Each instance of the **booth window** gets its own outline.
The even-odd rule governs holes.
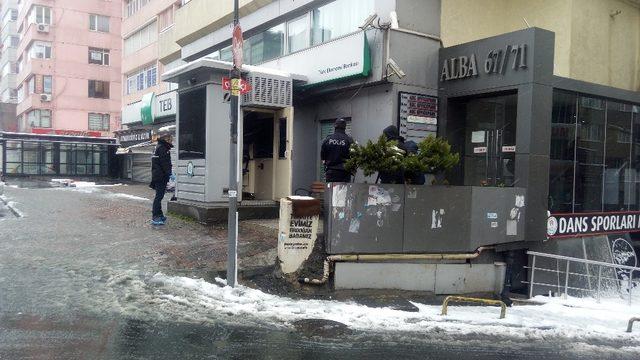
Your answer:
[[[188,92],[181,93],[179,97],[179,116],[180,126],[179,133],[178,150],[180,160],[201,159],[205,159],[206,141],[206,88],[202,87]]]

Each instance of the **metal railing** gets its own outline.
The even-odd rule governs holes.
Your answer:
[[[555,288],[559,294],[563,289],[563,295],[567,297],[569,289],[578,292],[595,294],[596,299],[600,301],[602,294],[602,284],[603,280],[608,281],[615,284],[618,291],[621,291],[625,280],[618,277],[619,271],[624,271],[628,278],[626,281],[626,288],[629,304],[631,304],[632,298],[632,291],[635,285],[640,283],[640,279],[636,280],[632,279],[635,272],[640,273],[640,268],[597,261],[552,254],[543,253],[531,251],[527,251],[528,255],[532,256],[531,266],[526,268],[531,270],[531,274],[530,281],[522,281],[529,284],[529,298],[533,297],[534,290],[534,286],[539,286],[549,288]],[[554,284],[541,282],[536,282],[536,271],[557,274],[558,281]],[[536,262],[537,258],[556,259],[556,269],[536,267]],[[569,282],[570,276],[582,278],[587,280],[589,287],[570,286]],[[574,270],[579,263],[585,268],[586,273],[572,272],[572,263]],[[592,275],[589,268],[591,266],[597,267],[597,275]],[[609,270],[609,273],[613,272],[615,277],[610,277],[603,273],[603,269]],[[596,283],[595,290],[591,285],[591,281],[595,279]],[[564,284],[560,283],[560,276],[564,276]],[[565,267],[562,271],[560,268],[561,264]]]

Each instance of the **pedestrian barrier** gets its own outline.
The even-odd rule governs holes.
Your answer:
[[[529,284],[529,297],[532,298],[534,294],[534,286],[546,288],[556,289],[557,293],[562,293],[566,298],[570,290],[580,293],[595,294],[596,300],[600,301],[603,292],[602,283],[604,281],[616,283],[622,295],[624,294],[623,289],[627,291],[628,304],[632,304],[632,289],[640,284],[637,278],[634,281],[634,273],[640,272],[640,267],[635,267],[559,255],[543,253],[531,251],[527,251],[528,255],[532,256],[531,265],[524,268],[531,270],[530,281],[521,281]],[[536,281],[538,272],[543,272],[552,273],[557,275],[557,281],[555,284]],[[536,262],[537,258],[552,259],[556,261],[556,266],[558,270],[536,267]],[[587,279],[588,288],[582,287],[575,285],[570,287],[570,275],[575,279],[580,278]],[[616,276],[606,276],[606,273],[623,272],[627,279],[624,281]],[[580,266],[586,269],[586,275],[571,269],[575,269]],[[597,269],[597,275],[592,275],[593,268]],[[591,284],[593,279],[596,284]],[[561,265],[565,269],[560,269]]]
[[[633,317],[635,318],[631,318],[628,323],[627,332],[632,332],[633,323],[637,321],[640,321],[640,317]]]
[[[506,305],[503,301],[499,300],[495,300],[478,298],[465,297],[457,296],[449,296],[445,298],[442,307],[442,311],[441,315],[447,315],[449,302],[457,302],[478,303],[484,305],[500,305],[501,307],[500,319],[505,318],[506,314]]]

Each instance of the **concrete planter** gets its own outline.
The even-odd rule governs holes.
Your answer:
[[[335,184],[327,184],[325,195],[325,228],[327,252],[331,254],[422,253],[471,252],[482,246],[520,242],[524,240],[526,189],[489,187],[388,185],[374,184]]]

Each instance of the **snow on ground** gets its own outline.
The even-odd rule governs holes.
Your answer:
[[[152,201],[146,198],[140,197],[133,195],[121,193],[108,193],[103,195],[113,198],[118,198],[132,200],[147,202]]]
[[[441,306],[414,303],[420,312],[408,312],[387,308],[372,308],[354,303],[322,300],[295,300],[264,293],[258,290],[242,286],[235,288],[224,286],[224,280],[216,279],[219,284],[212,284],[202,280],[156,274],[151,281],[159,290],[158,296],[163,303],[154,306],[178,308],[217,313],[224,313],[241,317],[255,317],[285,326],[295,321],[306,319],[320,319],[336,321],[358,330],[420,332],[441,331],[464,335],[488,335],[542,339],[549,337],[582,340],[604,339],[628,342],[629,350],[640,352],[640,324],[636,324],[634,334],[625,333],[627,322],[631,317],[640,315],[640,297],[635,297],[633,307],[620,299],[609,299],[600,303],[587,299],[570,299],[564,302],[559,299],[535,298],[544,301],[544,305],[524,305],[508,308],[506,319],[499,319],[500,308],[495,307],[461,306],[449,305],[448,316],[440,316]]]
[[[151,200],[146,198],[123,193],[116,193],[104,190],[103,188],[110,187],[114,187],[127,186],[122,184],[114,184],[98,185],[93,182],[75,181],[68,183],[66,179],[53,179],[52,183],[68,184],[61,187],[55,187],[52,189],[76,191],[83,193],[95,194],[114,199],[123,199],[147,202]]]

